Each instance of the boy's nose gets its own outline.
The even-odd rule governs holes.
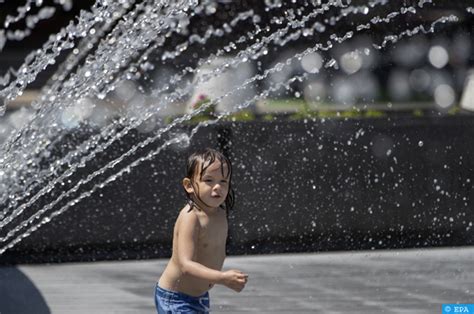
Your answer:
[[[214,185],[213,190],[217,191],[215,190],[221,190],[222,189],[222,185],[218,183]]]

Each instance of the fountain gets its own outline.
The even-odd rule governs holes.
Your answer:
[[[402,47],[408,42],[422,43],[434,33],[451,28],[461,29],[474,11],[470,6],[459,4],[458,10],[436,10],[446,3],[434,0],[406,1],[395,6],[386,0],[350,1],[339,0],[290,2],[267,0],[257,4],[222,1],[97,0],[57,33],[51,35],[40,49],[33,50],[19,67],[0,74],[0,114],[8,116],[7,108],[50,68],[55,69],[29,107],[10,114],[18,121],[3,142],[0,155],[0,256],[29,238],[39,230],[50,228],[69,210],[80,207],[93,198],[98,208],[81,209],[84,217],[110,217],[100,211],[123,212],[122,204],[112,204],[111,187],[126,186],[134,191],[141,184],[121,181],[134,173],[139,178],[151,173],[150,182],[159,182],[160,193],[153,193],[159,208],[148,201],[143,203],[155,209],[146,228],[134,223],[112,227],[98,222],[94,227],[104,235],[99,244],[93,231],[88,234],[87,218],[82,219],[84,235],[69,235],[67,222],[56,226],[63,237],[44,246],[56,252],[74,242],[76,252],[99,246],[104,253],[96,258],[106,258],[108,246],[151,244],[166,237],[166,232],[150,230],[156,222],[172,220],[164,197],[179,205],[178,166],[170,166],[182,159],[183,152],[194,145],[220,145],[234,155],[237,169],[251,176],[268,175],[262,163],[273,159],[263,147],[254,147],[255,157],[247,150],[238,148],[235,144],[248,145],[229,135],[234,130],[228,124],[255,113],[258,108],[269,108],[281,98],[305,99],[305,105],[294,117],[315,118],[308,113],[311,109],[328,110],[330,116],[371,110],[357,103],[373,104],[381,101],[377,79],[370,72],[382,55],[402,49],[401,63],[417,55]],[[432,95],[441,113],[450,109],[458,98],[459,88],[443,79],[443,74],[423,68],[412,72],[405,70],[390,77],[388,81],[395,97],[409,97],[409,80],[417,83],[416,96],[423,100]],[[12,41],[25,40],[45,20],[53,18],[57,10],[71,10],[77,3],[70,1],[54,1],[55,6],[46,6],[40,1],[28,0],[15,14],[6,16],[0,35],[0,51]],[[361,122],[340,132],[349,138],[343,151],[359,143],[357,150],[369,145],[363,135],[374,127]],[[293,234],[293,230],[283,229],[267,215],[267,221],[253,231],[246,228],[244,234],[257,244],[264,233]],[[389,136],[380,135],[370,142],[373,154],[379,158],[389,157],[395,144]],[[445,68],[447,51],[442,44],[429,50],[430,62],[437,68]],[[338,127],[330,118],[320,117],[323,133]],[[430,92],[422,78],[436,76],[441,80]],[[274,134],[280,134],[284,146],[299,140],[275,129]],[[24,20],[28,28],[22,31],[10,31],[11,26]],[[351,196],[352,200],[370,212],[376,208],[363,203],[361,198]],[[319,222],[314,218],[305,232],[313,233]],[[329,144],[319,137],[318,150],[324,149]],[[142,206],[137,198],[124,207]],[[305,193],[311,193],[317,186],[307,183]],[[295,172],[312,167],[302,163]],[[117,230],[124,230],[124,236],[113,236]],[[385,101],[381,108],[387,109],[392,103]],[[255,160],[254,166],[245,161],[246,157]],[[309,137],[318,137],[309,127]],[[469,219],[462,225],[470,229]],[[149,256],[160,255],[155,249]],[[258,134],[264,128],[251,131]]]

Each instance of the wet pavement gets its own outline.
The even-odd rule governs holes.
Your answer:
[[[474,303],[474,247],[428,249],[296,254],[261,255],[228,257],[223,269],[237,268],[249,274],[249,282],[241,294],[221,286],[216,286],[211,291],[211,308],[214,313],[408,313],[441,313],[441,303]],[[87,313],[91,314],[120,313],[155,313],[153,295],[155,283],[167,260],[155,260],[42,265],[29,265],[14,267],[0,267],[0,314],[43,313]]]

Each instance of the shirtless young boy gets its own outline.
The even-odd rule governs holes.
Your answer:
[[[171,258],[156,286],[155,295],[155,303],[159,314],[166,313],[208,313],[210,309],[209,290],[216,284],[222,284],[238,292],[242,290],[247,282],[248,276],[238,270],[221,271],[226,255],[225,251],[228,228],[227,218],[228,210],[232,209],[234,197],[231,185],[232,168],[229,160],[221,153],[210,148],[197,152],[188,157],[187,168],[187,175],[183,180],[183,185],[188,198],[188,203],[180,212],[174,227],[173,238],[173,249]]]

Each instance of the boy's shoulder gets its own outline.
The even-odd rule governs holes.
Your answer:
[[[178,216],[177,221],[185,221],[185,223],[198,223],[199,221],[199,219],[198,214],[196,210],[191,208],[190,205],[187,204],[181,209]]]
[[[185,221],[186,224],[193,223],[200,224],[198,225],[202,226],[206,225],[209,220],[216,219],[214,218],[220,215],[215,215],[207,213],[204,210],[200,210],[187,204],[181,209],[179,214],[178,217],[178,221]],[[225,211],[224,214],[225,216]]]

